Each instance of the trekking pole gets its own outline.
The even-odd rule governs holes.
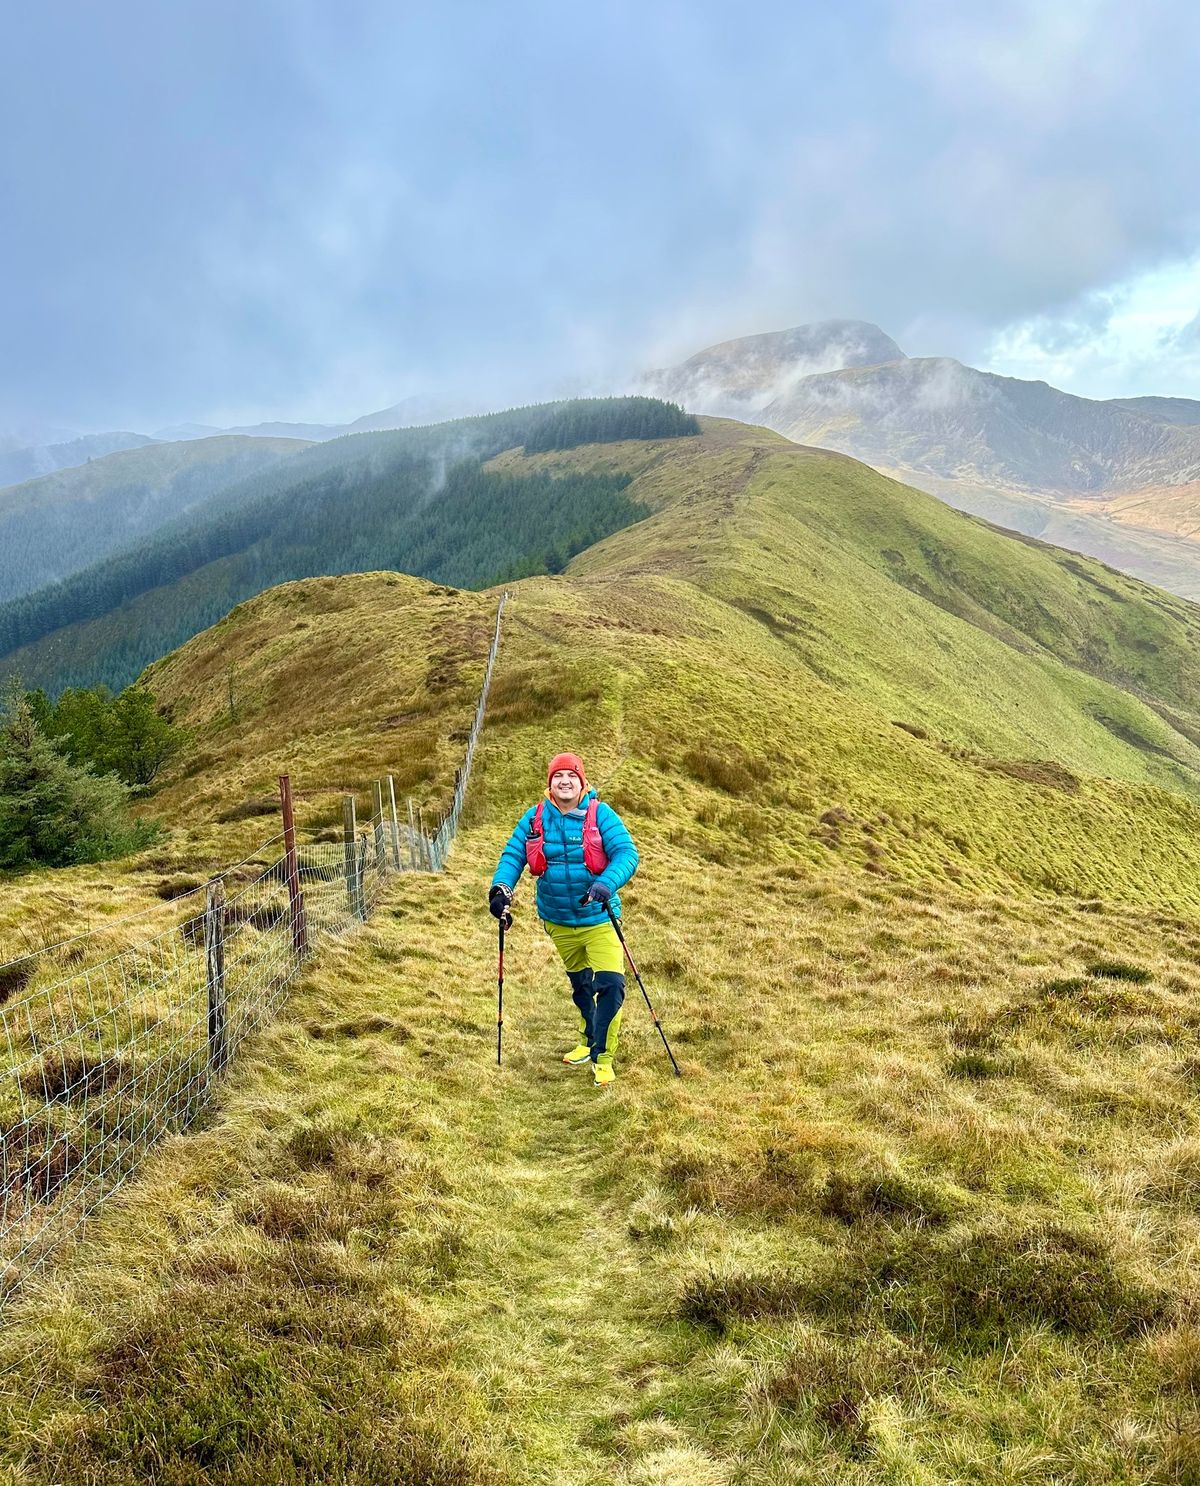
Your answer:
[[[660,1035],[676,1076],[681,1078],[681,1072],[666,1037],[659,1019],[655,1011],[622,932],[619,921],[614,913],[610,904],[606,900],[604,907],[621,943],[626,958],[641,990],[654,1023]]]
[[[507,911],[498,921],[499,954],[498,959],[498,1003],[497,1026],[497,1065],[501,1067],[502,1057],[504,950],[504,940],[506,928],[512,926],[512,916]]]

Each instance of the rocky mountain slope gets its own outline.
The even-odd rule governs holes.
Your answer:
[[[1137,399],[1101,402],[1069,395],[1047,385],[980,372],[948,358],[908,358],[875,327],[831,322],[765,337],[755,336],[714,347],[665,372],[651,373],[646,386],[667,389],[694,411],[728,412],[735,407],[797,442],[840,450],[1003,525],[1089,553],[1182,594],[1200,596],[1200,553],[1189,540],[1200,514],[1195,486],[1200,477],[1200,430],[1187,399]]]
[[[1146,396],[1111,400],[1113,404],[1136,414],[1183,426],[1200,425],[1200,401],[1184,398]]]

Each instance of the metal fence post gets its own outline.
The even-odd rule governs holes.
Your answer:
[[[343,836],[345,873],[350,917],[358,917],[356,883],[357,872],[356,849],[356,809],[353,795],[348,794],[343,797]]]
[[[293,949],[297,957],[304,958],[308,953],[308,937],[304,898],[300,881],[295,836],[293,799],[289,775],[279,776],[285,845],[285,870],[289,896],[291,929]]]
[[[390,808],[390,821],[394,867],[398,873],[401,869],[399,826],[393,775],[387,776]]]
[[[210,1073],[215,1075],[222,1071],[228,1059],[225,954],[226,907],[224,883],[220,878],[211,881],[207,888],[204,928],[208,1006],[208,1061]]]
[[[360,921],[366,922],[368,915],[365,886],[365,874],[368,846],[368,834],[365,830],[362,834],[357,857],[356,875],[357,895],[357,914]]]
[[[373,785],[373,831],[377,870],[382,878],[387,876],[388,864],[384,840],[384,812],[382,780],[374,780]]]

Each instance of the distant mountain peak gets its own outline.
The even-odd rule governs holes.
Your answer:
[[[675,367],[650,372],[642,379],[644,390],[694,410],[743,417],[763,409],[789,393],[803,378],[830,372],[906,360],[904,352],[895,341],[877,326],[866,321],[835,319],[733,339],[706,348]]]
[[[834,320],[720,343],[644,379],[645,389],[681,403],[689,410],[761,424],[794,441],[845,453],[990,520],[1097,557],[1188,597],[1200,596],[1200,401],[1165,396],[1094,401],[1037,381],[985,372],[945,356],[909,357],[878,327],[861,321]]]

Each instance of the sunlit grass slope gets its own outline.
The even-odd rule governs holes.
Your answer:
[[[1200,1250],[1200,807],[1195,802],[1195,611],[1096,565],[1006,538],[858,466],[717,423],[684,451],[625,446],[573,457],[626,461],[654,515],[577,559],[567,576],[515,584],[466,821],[444,878],[404,878],[373,923],[312,968],[278,1022],[235,1069],[206,1129],[173,1142],[11,1315],[5,1337],[7,1453],[13,1481],[579,1483],[1188,1482],[1200,1472],[1200,1330],[1193,1312]],[[340,769],[405,771],[434,803],[481,668],[493,600],[380,574],[276,589],[163,663],[154,677],[197,727],[195,752],[159,803],[178,825],[165,852],[212,845],[216,801],[252,799],[308,754],[310,826],[326,818]],[[685,1071],[676,1082],[633,986],[618,1084],[603,1094],[557,1060],[573,1031],[564,982],[523,887],[507,956],[505,1067],[494,1067],[495,928],[482,905],[497,851],[518,810],[536,796],[546,755],[573,746],[637,836],[645,864],[625,896],[628,933]]]

